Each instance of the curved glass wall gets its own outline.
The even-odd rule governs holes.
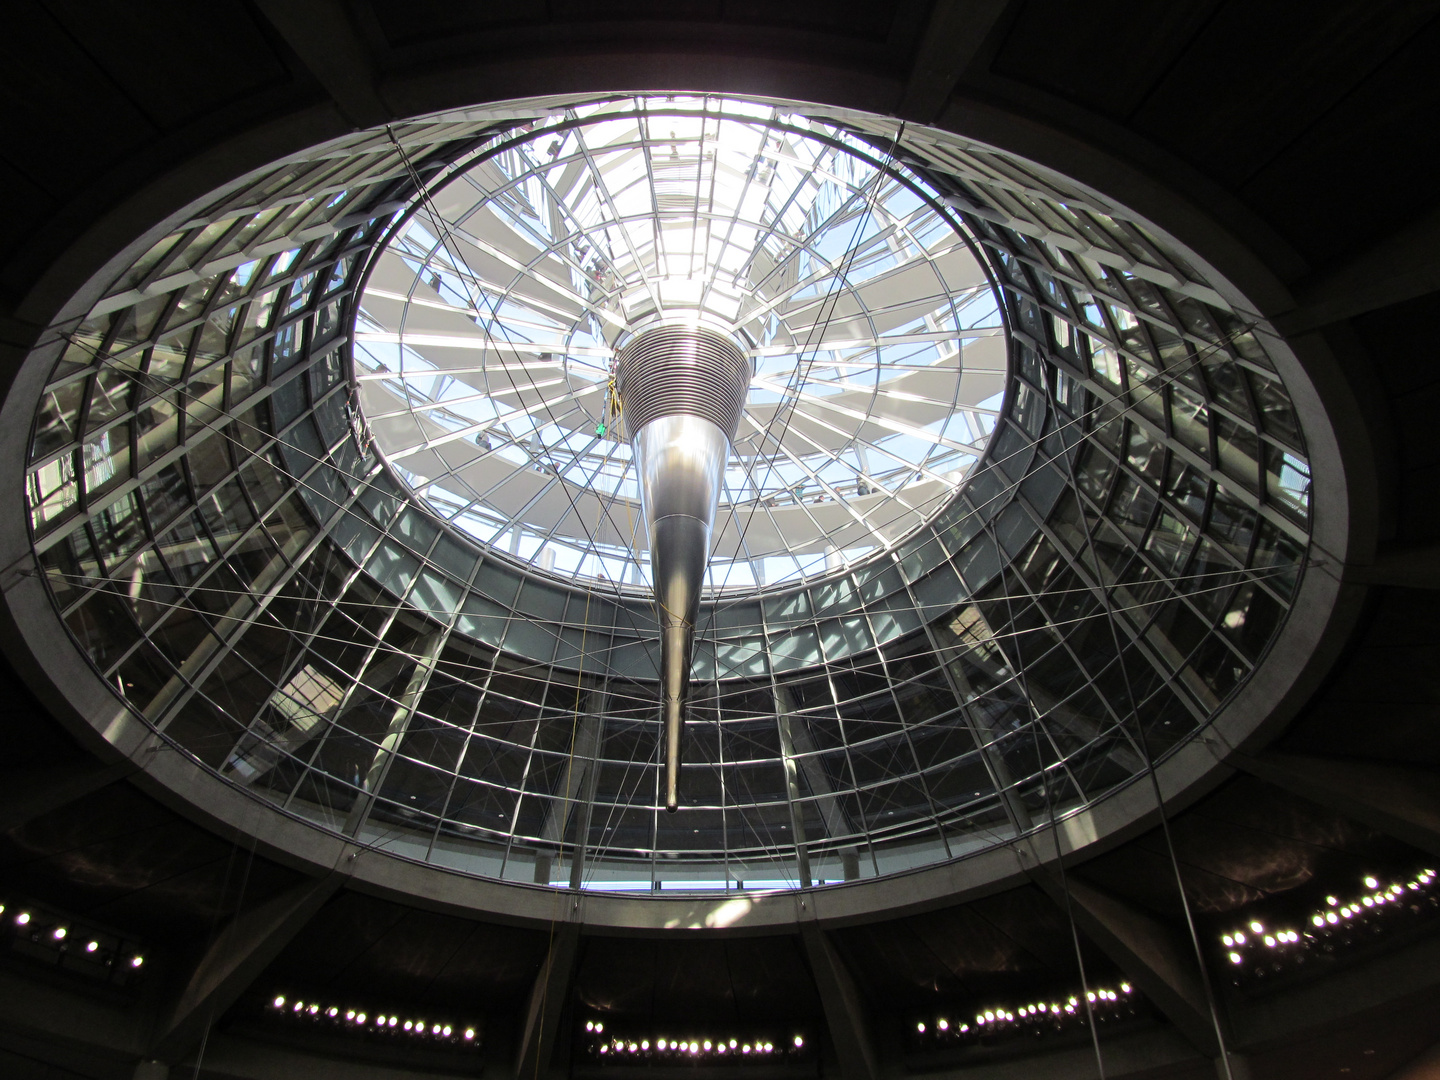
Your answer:
[[[907,127],[893,155],[974,238],[995,282],[1007,329],[1009,377],[986,455],[937,513],[867,559],[791,588],[712,598],[701,613],[681,812],[659,809],[654,616],[620,581],[566,582],[446,523],[375,451],[361,403],[356,291],[367,265],[404,233],[417,187],[440,191],[516,125],[553,125],[586,107],[583,99],[519,103],[355,134],[222,193],[136,263],[82,322],[60,329],[67,342],[37,411],[27,485],[34,544],[61,617],[100,678],[182,753],[281,811],[405,857],[514,882],[620,890],[770,888],[873,877],[981,851],[1117,790],[1204,725],[1262,661],[1294,594],[1308,532],[1309,473],[1297,420],[1255,325],[1168,245],[1119,207],[1024,162],[939,132]],[[888,147],[892,121],[787,104],[861,144]]]

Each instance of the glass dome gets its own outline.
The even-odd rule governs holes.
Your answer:
[[[952,134],[812,105],[608,95],[505,103],[354,133],[217,190],[135,260],[84,317],[57,328],[32,434],[26,493],[35,554],[88,686],[127,716],[188,765],[186,799],[210,786],[269,806],[245,827],[301,823],[400,859],[527,887],[706,893],[858,882],[988,852],[1055,820],[1102,806],[1210,723],[1253,683],[1296,600],[1311,521],[1305,442],[1266,329],[1239,292],[1123,205],[1025,160]],[[683,807],[671,816],[660,807],[655,619],[618,531],[593,533],[591,513],[626,503],[624,459],[605,410],[608,356],[624,334],[675,314],[723,329],[755,360],[749,445],[733,468],[730,521],[754,524],[755,546],[720,537],[720,572],[697,629]],[[776,235],[747,247],[723,244],[695,222],[701,205]],[[670,160],[702,177],[730,170],[729,196],[666,189],[654,168]],[[545,547],[595,540],[594,561],[546,565]],[[743,196],[752,165],[771,200],[807,193],[793,213]],[[795,281],[750,289],[742,269],[753,256]],[[542,505],[539,492],[590,499],[584,516]],[[598,211],[609,193],[634,192],[633,212]],[[718,267],[693,286],[701,237]],[[670,231],[664,207],[689,209],[691,224]]]
[[[559,574],[639,587],[651,578],[631,448],[615,403],[615,353],[632,335],[658,323],[704,323],[737,341],[754,368],[747,407],[725,479],[708,583],[710,592],[782,587],[836,572],[893,545],[951,501],[993,431],[1007,369],[998,299],[958,217],[921,173],[896,160],[883,140],[771,104],[671,95],[613,100],[566,108],[488,138],[437,184],[390,236],[362,289],[354,354],[363,410],[378,448],[410,486],[448,523],[526,563]]]

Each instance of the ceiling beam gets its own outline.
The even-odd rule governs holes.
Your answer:
[[[514,1075],[520,1080],[532,1080],[536,1076],[550,1073],[561,1017],[567,1004],[578,958],[580,931],[578,923],[566,922],[554,928],[547,955],[533,984],[525,1014],[514,1064]]]
[[[1273,320],[1278,330],[1290,337],[1440,290],[1440,209],[1424,214],[1340,266],[1317,277],[1312,283],[1297,289],[1297,308]]]
[[[345,117],[358,128],[374,127],[393,119],[392,111],[384,104],[377,90],[379,72],[373,57],[341,0],[256,0],[258,8],[328,94]]]
[[[1335,810],[1440,858],[1440,778],[1434,770],[1355,760],[1343,760],[1273,752],[1253,756],[1237,752],[1226,758],[1226,763],[1278,787]]]
[[[1028,872],[1033,881],[1063,910],[1069,910],[1079,931],[1111,959],[1193,1046],[1210,1059],[1218,1058],[1219,1048],[1200,970],[1192,954],[1169,927],[1147,913],[1069,874],[1064,881],[1044,868],[1032,867]]]
[[[868,1014],[855,980],[842,960],[828,934],[811,920],[801,926],[801,938],[818,990],[831,1040],[838,1059],[842,1080],[877,1080],[879,1070]]]
[[[0,832],[7,831],[83,798],[139,771],[139,767],[128,759],[117,763],[106,765],[93,761],[77,762],[34,769],[13,769],[0,772]]]
[[[1371,564],[1362,566],[1345,566],[1344,571],[1345,578],[1361,584],[1427,589],[1440,589],[1440,545],[1424,544],[1420,545],[1388,545],[1382,547]]]
[[[159,1013],[163,1018],[152,1038],[149,1059],[173,1063],[184,1058],[198,1046],[208,1025],[228,1009],[342,885],[345,875],[333,872],[320,879],[307,882],[234,917],[211,944],[170,1006]]]
[[[924,124],[932,123],[939,115],[966,71],[976,58],[986,40],[1012,6],[1015,0],[937,0],[918,49],[900,102],[895,111],[901,119]]]

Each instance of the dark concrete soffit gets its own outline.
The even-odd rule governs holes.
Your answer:
[[[341,0],[257,0],[257,7],[333,100],[343,115],[358,128],[374,127],[393,119],[391,111],[385,106],[376,89],[379,74],[374,59]]]
[[[914,60],[900,103],[894,112],[902,119],[923,124],[933,123],[995,29],[1004,22],[1008,12],[1018,7],[1017,0],[937,0]]]
[[[1297,309],[1273,319],[1276,327],[1283,335],[1294,336],[1440,290],[1440,210],[1432,210],[1341,265],[1297,289]]]
[[[1254,756],[1237,752],[1227,758],[1227,763],[1271,784],[1332,809],[1427,852],[1440,856],[1440,776],[1431,770],[1355,760],[1344,760],[1271,752]]]
[[[139,771],[139,766],[127,760],[108,765],[95,762],[78,762],[35,769],[16,769],[0,772],[0,832],[8,831],[87,796]]]

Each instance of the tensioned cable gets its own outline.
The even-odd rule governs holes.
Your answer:
[[[1221,1069],[1226,1080],[1234,1080],[1224,1032],[1213,987],[1203,953],[1169,825],[1169,817],[1160,787],[1153,757],[1150,753],[1144,725],[1139,716],[1139,702],[1134,690],[1120,641],[1117,624],[1111,610],[1110,589],[1101,587],[1101,597],[1106,606],[1107,617],[1129,705],[1130,716],[1135,725],[1138,744],[1152,791],[1185,920],[1200,972],[1202,985],[1219,1052]],[[1095,578],[1103,583],[1104,575],[1091,533],[1091,527],[1086,525],[1087,549],[1093,554]],[[1072,483],[1077,483],[1072,465],[1070,469]]]

